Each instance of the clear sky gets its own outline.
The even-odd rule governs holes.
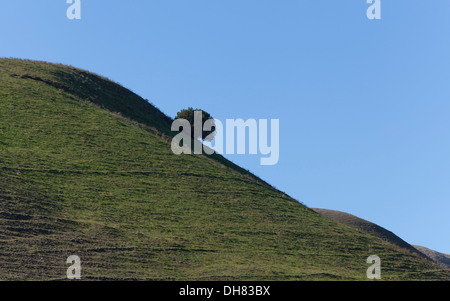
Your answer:
[[[104,0],[81,0],[81,20],[70,20],[65,16],[68,5],[65,0],[16,0],[0,2],[0,24],[1,32],[0,57],[16,57],[68,64],[101,74],[121,84],[154,103],[161,110],[173,118],[180,109],[190,106],[204,109],[219,119],[280,119],[280,162],[274,166],[259,166],[259,156],[237,155],[227,157],[308,206],[345,211],[376,223],[392,231],[410,243],[421,245],[450,254],[450,0],[382,0],[381,20],[367,20],[367,0],[157,0],[110,1]]]

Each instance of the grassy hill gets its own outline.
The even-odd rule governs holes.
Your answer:
[[[374,254],[382,258],[382,276],[384,280],[450,279],[450,272],[418,256],[377,238],[326,218],[271,187],[220,156],[212,158],[193,155],[176,156],[172,153],[168,139],[171,120],[139,96],[104,78],[72,67],[31,61],[0,59],[0,280],[52,280],[65,278],[68,256],[77,255],[81,258],[83,279],[177,280],[366,280],[367,256]]]
[[[447,268],[450,269],[450,255],[438,252],[422,246],[414,245],[412,246],[430,258],[434,261],[442,266]]]
[[[412,245],[406,242],[395,234],[388,230],[380,226],[368,221],[347,213],[333,210],[312,208],[314,211],[337,222],[348,226],[379,238],[396,246],[424,258],[434,262],[446,268],[450,268],[450,255],[440,253],[422,246]]]
[[[378,225],[368,221],[347,213],[333,210],[325,209],[321,209],[313,208],[314,211],[335,221],[356,229],[379,238],[396,246],[418,255],[422,257],[427,258],[427,256],[405,241],[392,232]]]

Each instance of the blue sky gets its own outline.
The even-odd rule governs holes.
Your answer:
[[[196,0],[136,0],[132,1],[82,0],[82,20],[67,20],[66,11],[69,5],[63,0],[38,1],[36,0],[0,1],[1,57],[17,57],[68,64],[101,74],[123,85],[149,100],[172,118],[178,110],[190,106],[204,109],[219,119],[253,118],[280,119],[280,162],[274,166],[259,166],[259,156],[226,156],[308,206],[345,211],[379,224],[397,234],[410,243],[423,245],[441,252],[450,253],[450,60],[450,1],[382,0],[382,20],[368,20],[366,16],[368,5],[365,0],[283,0],[236,0],[218,1]]]

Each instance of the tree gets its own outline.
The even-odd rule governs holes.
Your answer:
[[[196,140],[200,138],[204,141],[210,142],[214,139],[216,128],[213,117],[208,113],[202,110],[198,109],[194,109],[190,107],[188,109],[184,109],[177,113],[176,119],[185,119],[190,123],[191,127],[191,135],[192,139]],[[212,130],[205,130],[203,126],[205,121],[209,121],[213,125],[209,128]],[[196,113],[197,111],[197,123],[198,121],[201,128],[199,132],[195,131]],[[199,118],[201,112],[201,119]]]

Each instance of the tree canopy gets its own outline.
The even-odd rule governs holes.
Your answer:
[[[176,119],[185,119],[190,123],[191,127],[191,135],[192,139],[196,140],[200,138],[202,140],[211,142],[214,138],[216,130],[216,128],[213,117],[207,112],[200,109],[193,109],[191,106],[187,109],[183,109],[177,113]],[[197,132],[196,134],[195,127],[195,112],[201,112],[201,133],[200,137]],[[211,130],[205,130],[203,126],[206,121],[212,122]]]

